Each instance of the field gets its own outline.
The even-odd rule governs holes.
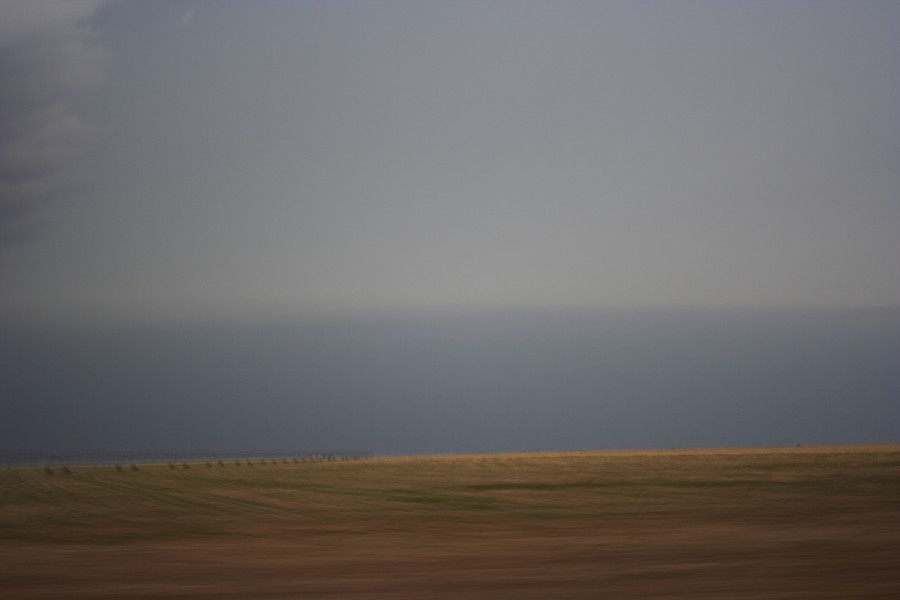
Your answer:
[[[380,458],[363,461],[212,467],[199,463],[175,470],[164,465],[142,465],[138,471],[85,467],[49,474],[39,468],[0,469],[0,596],[6,599],[60,598],[600,598],[821,599],[900,598],[900,446],[545,453]]]

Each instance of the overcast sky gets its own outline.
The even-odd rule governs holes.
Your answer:
[[[893,2],[422,2],[2,0],[0,7],[0,271],[4,315],[141,319],[283,315],[319,311],[446,306],[880,306],[900,304],[900,6]]]
[[[359,447],[394,452],[591,447],[895,441],[900,414],[900,39],[900,1],[552,1],[0,0],[0,447]]]

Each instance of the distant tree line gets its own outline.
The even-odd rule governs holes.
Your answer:
[[[18,450],[0,450],[0,463],[10,467],[23,466],[58,467],[79,465],[94,466],[114,466],[156,463],[182,464],[193,463],[205,463],[212,465],[224,466],[229,463],[256,464],[325,461],[360,460],[371,458],[369,451],[315,451],[279,450],[257,451],[190,451],[90,449],[75,451]]]

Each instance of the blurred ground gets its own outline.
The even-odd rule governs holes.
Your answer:
[[[539,455],[535,454],[383,460],[365,463],[282,466],[251,469],[170,471],[161,467],[132,474],[90,471],[67,477],[12,470],[1,481],[0,591],[3,598],[461,598],[636,598],[799,599],[900,598],[900,447],[882,447],[870,450],[739,452]],[[98,510],[87,507],[92,489]]]

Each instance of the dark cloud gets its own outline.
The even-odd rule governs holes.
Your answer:
[[[0,451],[16,449],[152,448],[244,450],[290,448],[332,450],[360,448],[382,453],[594,448],[722,446],[896,442],[900,392],[900,310],[619,310],[595,311],[436,311],[315,321],[248,322],[214,326],[133,327],[37,327],[18,325],[0,328],[0,373],[4,401],[0,407]]]
[[[107,0],[0,0],[0,246],[29,236],[33,227],[32,220],[37,207],[60,189],[59,168],[88,128],[72,109],[72,100],[77,94],[98,85],[103,79],[106,54],[90,33],[87,22]]]

